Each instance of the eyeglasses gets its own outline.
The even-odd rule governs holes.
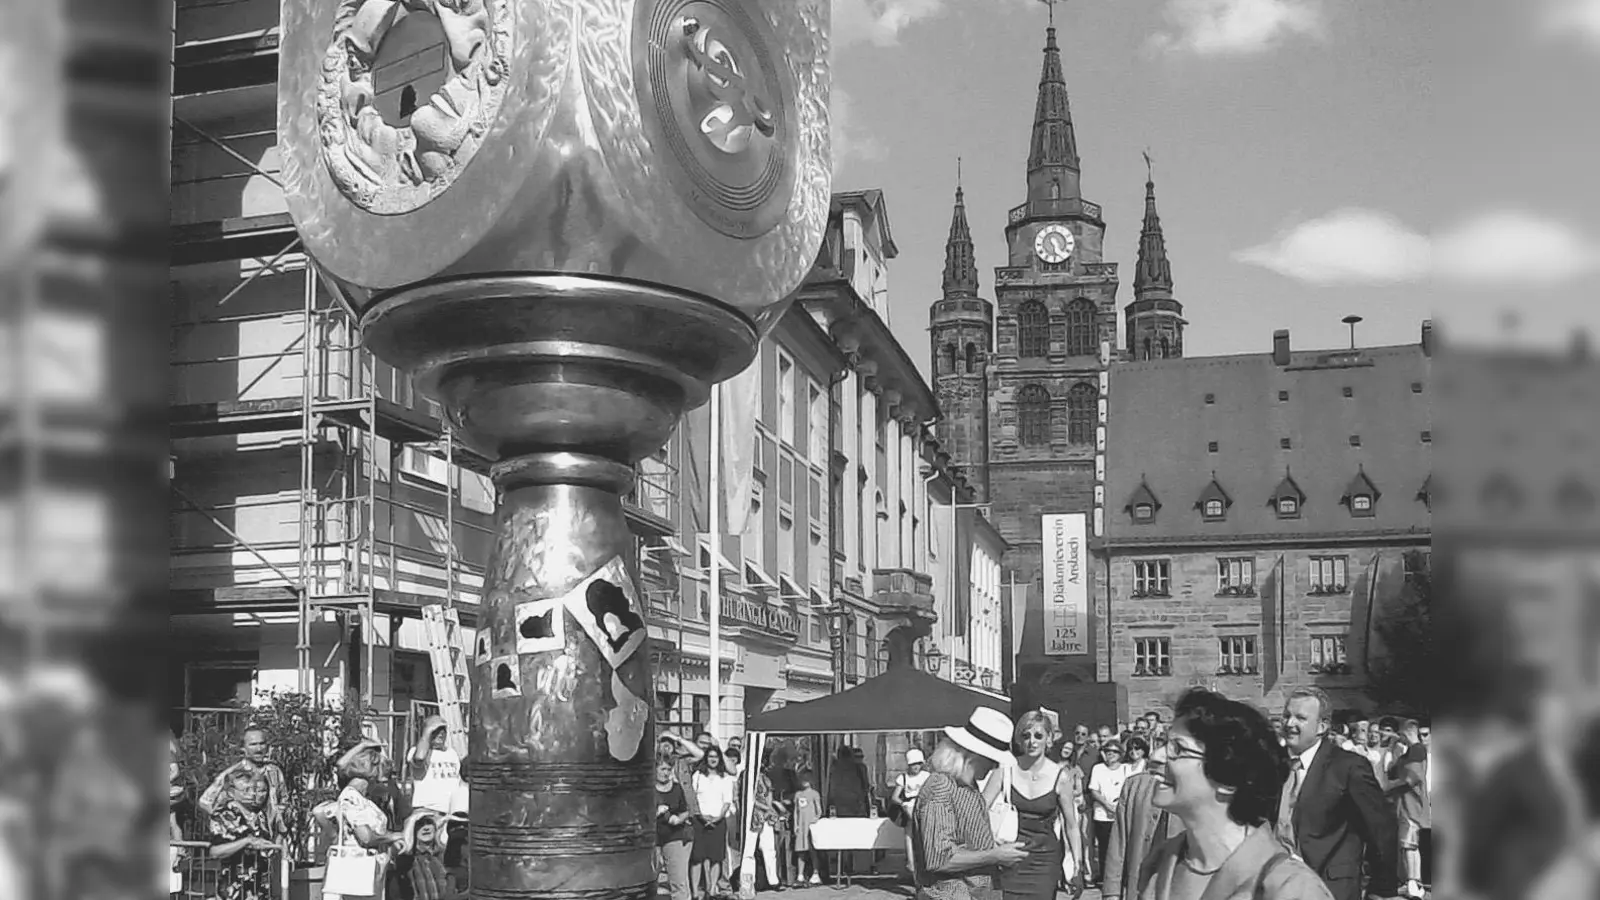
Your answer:
[[[1198,749],[1185,746],[1170,738],[1164,742],[1169,762],[1174,760],[1187,758],[1201,760],[1205,758],[1204,752]]]
[[[1022,739],[1027,739],[1044,740],[1048,738],[1048,735],[1042,732],[1033,731],[1035,732],[1027,732],[1022,735]]]

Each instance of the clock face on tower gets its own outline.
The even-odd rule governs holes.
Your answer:
[[[1065,226],[1057,222],[1042,227],[1035,235],[1034,248],[1036,256],[1045,263],[1057,264],[1067,259],[1073,251],[1075,244],[1074,234]]]

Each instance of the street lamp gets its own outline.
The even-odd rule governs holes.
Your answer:
[[[922,667],[928,674],[937,675],[942,665],[944,655],[936,643],[926,645],[922,653]]]

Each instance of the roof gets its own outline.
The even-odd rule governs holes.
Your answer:
[[[832,194],[830,204],[830,216],[838,214],[847,206],[858,206],[868,212],[870,217],[879,221],[883,238],[883,251],[885,260],[892,260],[898,256],[898,249],[893,238],[882,189],[866,189],[857,191],[839,191]]]
[[[971,690],[920,671],[909,665],[893,665],[886,671],[848,690],[760,714],[746,721],[746,731],[789,734],[902,732],[931,730],[967,722],[973,710],[980,706],[1004,707],[1007,701],[999,695]]]
[[[1417,344],[1346,351],[1303,351],[1291,353],[1287,367],[1276,364],[1271,353],[1115,363],[1109,377],[1105,503],[1107,539],[1113,544],[1204,542],[1306,536],[1430,534],[1431,510],[1416,498],[1432,471],[1430,359]],[[1343,500],[1359,474],[1380,491],[1370,515],[1355,516]],[[1213,479],[1231,502],[1222,521],[1204,521],[1198,505]],[[1280,518],[1271,501],[1286,484],[1297,488],[1304,499],[1297,518]],[[1152,521],[1135,524],[1130,507],[1143,484],[1161,504]]]

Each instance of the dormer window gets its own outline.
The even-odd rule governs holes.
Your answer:
[[[1362,468],[1358,468],[1358,472],[1347,487],[1341,500],[1348,508],[1352,516],[1361,517],[1371,517],[1374,513],[1375,504],[1380,495],[1379,490]]]
[[[1207,522],[1216,522],[1223,521],[1231,504],[1231,499],[1217,480],[1213,472],[1213,478],[1202,492],[1196,503],[1196,507],[1202,514],[1203,520]]]
[[[1287,470],[1285,476],[1273,491],[1268,502],[1275,511],[1278,518],[1283,519],[1299,518],[1306,497]]]
[[[1161,505],[1146,481],[1142,477],[1140,484],[1133,493],[1125,509],[1129,513],[1136,524],[1149,524],[1153,522]]]

